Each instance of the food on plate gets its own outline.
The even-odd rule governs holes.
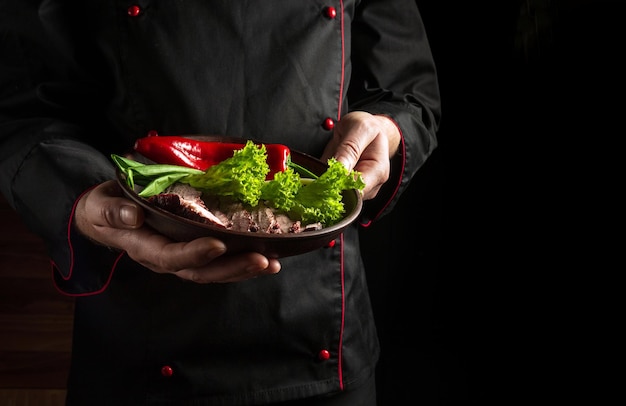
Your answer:
[[[230,157],[209,165],[203,170],[183,165],[158,162],[154,164],[147,164],[113,154],[112,159],[125,176],[128,186],[153,204],[179,216],[233,230],[272,233],[293,233],[330,226],[341,220],[345,212],[342,200],[342,191],[351,189],[362,190],[365,185],[358,171],[350,171],[334,158],[329,159],[326,171],[318,176],[291,161],[288,148],[281,145],[282,164],[267,153],[267,145],[279,146],[281,144],[256,144],[249,140],[244,144],[228,144],[231,149]],[[184,147],[200,146],[206,150],[223,153],[224,142],[204,142],[198,145],[193,141]],[[166,151],[170,162],[177,162],[176,148],[167,149],[168,143],[162,142],[160,152]],[[171,138],[172,142],[181,140]],[[199,153],[192,156],[203,156]]]

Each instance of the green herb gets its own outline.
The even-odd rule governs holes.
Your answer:
[[[289,159],[287,163],[287,167],[291,167],[293,169],[298,173],[303,176],[308,177],[306,178],[316,179],[318,176],[309,170],[294,162],[289,158]]]
[[[149,197],[160,193],[170,186],[178,181],[183,182],[186,177],[196,175],[203,175],[203,171],[182,166],[162,164],[145,164],[113,154],[111,157],[120,170],[126,177],[126,181],[129,187],[133,190],[135,184],[140,185],[145,187],[137,194],[142,197]]]

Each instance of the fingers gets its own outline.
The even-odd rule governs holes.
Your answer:
[[[83,234],[97,241],[101,241],[99,235],[99,229],[103,228],[126,229],[135,229],[143,226],[144,216],[143,210],[131,201],[123,197],[120,189],[116,182],[112,181],[108,181],[97,186],[82,196],[77,205],[74,217],[74,222],[77,229]]]
[[[237,282],[253,278],[264,275],[270,275],[278,273],[281,268],[280,262],[275,259],[269,259],[257,253],[246,253],[235,256],[224,256],[212,261],[209,266],[198,268],[191,268],[183,269],[175,273],[178,277],[198,283],[220,283]]]
[[[207,265],[227,251],[224,243],[217,239],[208,237],[196,239],[189,242],[175,242],[145,226],[145,228],[128,232],[122,238],[126,251],[131,258],[158,273],[174,273],[186,268],[199,268]]]
[[[280,264],[277,260],[269,259],[259,253],[247,253],[235,255],[224,255],[227,251],[225,244],[220,240],[209,237],[200,238],[187,242],[175,242],[147,227],[143,227],[137,230],[128,230],[119,238],[130,258],[157,273],[171,273],[183,279],[199,283],[219,283],[240,281],[268,274],[274,274],[280,271]]]
[[[345,115],[335,128],[332,139],[328,144],[322,157],[323,160],[333,156],[350,170],[354,170],[360,172],[366,186],[362,191],[364,200],[372,199],[376,196],[383,184],[390,178],[390,156],[396,153],[400,140],[399,131],[391,119],[383,116],[377,116],[364,112],[355,111]]]
[[[377,129],[372,127],[371,114],[363,112],[351,112],[343,117],[337,124],[333,132],[333,136],[326,148],[321,158],[325,162],[328,158],[333,157],[343,164],[349,170],[353,169],[368,146],[376,137],[378,133]]]
[[[94,201],[89,206],[96,209],[90,213],[93,222],[97,225],[123,229],[135,229],[142,226],[144,219],[144,213],[142,209],[131,201],[123,197],[122,192],[117,183],[111,181],[106,182],[92,190],[88,197]]]
[[[109,224],[113,224],[115,226],[128,226],[132,228],[137,228],[143,224],[143,211],[136,206],[122,203],[119,207],[119,211],[115,210],[108,212],[112,214],[112,218],[110,219]],[[116,213],[119,216],[115,216]]]

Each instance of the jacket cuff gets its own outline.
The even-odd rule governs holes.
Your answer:
[[[125,252],[116,251],[104,246],[95,243],[78,232],[73,225],[74,214],[80,196],[73,205],[67,228],[67,244],[54,250],[54,256],[51,261],[52,265],[54,284],[61,293],[71,296],[83,296],[99,294],[107,288],[119,261],[124,257]]]
[[[433,120],[424,108],[406,103],[397,103],[380,101],[358,108],[373,114],[384,115],[392,120],[399,130],[401,137],[401,143],[397,154],[392,158],[390,163],[391,167],[390,176],[387,182],[383,185],[375,198],[364,202],[360,223],[364,228],[389,213],[395,206],[402,194],[408,187],[413,177],[432,153],[437,146],[436,132],[437,128]]]
[[[360,219],[361,226],[368,227],[375,221],[388,212],[395,204],[396,197],[398,197],[401,189],[403,176],[405,169],[406,159],[406,147],[404,137],[400,128],[398,126],[401,136],[400,146],[397,152],[390,160],[390,174],[389,178],[381,188],[375,198],[364,202],[363,208]]]

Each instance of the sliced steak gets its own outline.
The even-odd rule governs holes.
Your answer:
[[[200,198],[201,194],[189,185],[177,184],[167,189],[164,193],[149,197],[148,201],[165,210],[176,215],[207,224],[211,224],[226,228],[229,226],[227,219],[221,219],[208,210],[202,199]]]
[[[158,195],[152,196],[148,200],[157,206],[176,215],[207,224],[213,224],[227,229],[236,231],[278,234],[297,233],[322,229],[322,223],[307,224],[303,226],[300,221],[293,221],[287,214],[276,211],[262,202],[252,209],[229,197],[203,196],[201,192],[188,185],[176,183]]]

